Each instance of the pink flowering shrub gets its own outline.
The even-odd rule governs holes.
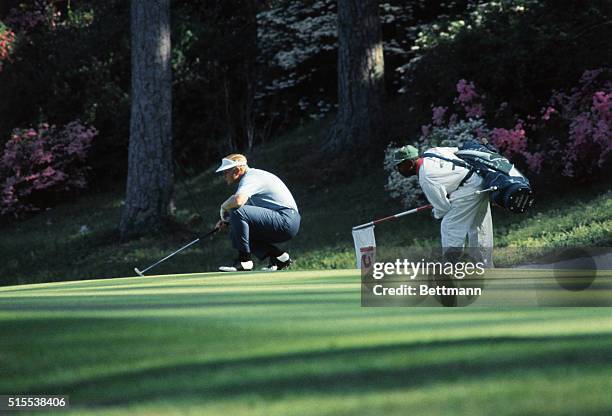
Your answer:
[[[611,80],[612,69],[587,70],[581,78],[578,86],[567,92],[555,92],[539,115],[525,115],[526,122],[514,115],[514,127],[488,127],[498,120],[498,115],[508,110],[508,103],[502,103],[498,110],[487,115],[484,104],[486,96],[478,91],[474,82],[463,79],[459,80],[456,85],[457,97],[453,100],[454,108],[443,106],[432,106],[432,114],[431,123],[421,127],[421,135],[418,141],[425,146],[430,140],[437,128],[440,132],[452,131],[452,127],[463,120],[481,120],[482,127],[473,131],[473,138],[485,138],[515,163],[522,163],[531,173],[540,174],[545,167],[549,174],[557,174],[578,179],[587,179],[592,175],[603,169],[610,160],[612,153],[612,141],[610,137],[612,118],[612,84]]]
[[[483,105],[480,101],[485,98],[477,93],[473,82],[469,82],[464,79],[458,81],[456,88],[458,95],[454,102],[460,105],[465,112],[466,117],[471,118],[478,118],[483,116],[484,110]]]
[[[10,55],[14,47],[15,41],[15,33],[8,28],[0,22],[0,71],[2,71],[3,63],[10,60]]]
[[[484,103],[485,95],[478,93],[474,83],[461,78],[456,84],[457,96],[453,101],[455,107],[453,112],[453,108],[446,106],[432,106],[432,119],[430,124],[421,127],[422,137],[427,137],[434,127],[452,127],[460,120],[465,118],[470,119],[479,119],[483,117],[484,113]]]
[[[448,109],[448,107],[439,106],[436,106],[432,107],[432,124],[435,126],[440,126],[444,124],[444,117]],[[428,129],[423,131],[428,131]]]
[[[555,133],[563,133],[542,146],[551,157],[564,176],[582,179],[597,173],[610,161],[612,154],[612,140],[610,136],[612,123],[612,84],[611,79],[612,69],[608,68],[584,71],[577,87],[573,88],[568,92],[560,91],[553,94],[548,103],[542,110],[540,121],[533,127],[542,134],[555,137]]]
[[[527,149],[527,143],[526,134],[523,127],[523,123],[520,119],[512,129],[500,128],[494,128],[491,130],[490,137],[491,143],[499,149],[504,154],[508,157],[518,154],[523,154]]]
[[[24,35],[40,26],[44,26],[50,29],[55,29],[59,21],[61,14],[56,8],[54,2],[49,0],[37,0],[32,4],[20,3],[18,7],[10,9],[4,23],[0,20],[0,71],[2,71],[4,62],[9,61],[11,54],[15,48],[17,42],[17,38],[21,39]]]
[[[5,147],[0,162],[0,215],[11,215],[15,217],[46,207],[68,192],[85,188],[87,184],[86,175],[89,169],[87,163],[88,151],[94,138],[98,133],[95,128],[86,126],[77,120],[68,124],[61,129],[44,123],[39,125],[37,129],[15,129]]]

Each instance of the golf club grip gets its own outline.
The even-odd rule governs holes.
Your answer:
[[[220,229],[220,228],[218,227],[216,227],[214,228],[204,235],[198,238],[203,239],[212,235],[221,230]]]

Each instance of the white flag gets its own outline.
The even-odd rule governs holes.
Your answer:
[[[365,253],[373,253],[376,246],[374,231],[374,226],[369,227],[364,228],[357,230],[353,230],[352,233],[355,247],[356,259],[357,268],[362,269],[362,259]]]

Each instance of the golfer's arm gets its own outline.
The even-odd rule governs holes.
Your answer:
[[[231,196],[223,203],[221,207],[225,210],[227,211],[231,209],[238,208],[245,204],[248,200],[248,199],[249,198],[244,195],[240,194],[236,194]]]

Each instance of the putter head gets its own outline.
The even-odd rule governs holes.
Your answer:
[[[135,266],[134,270],[139,276],[144,277],[144,274],[136,267]]]

